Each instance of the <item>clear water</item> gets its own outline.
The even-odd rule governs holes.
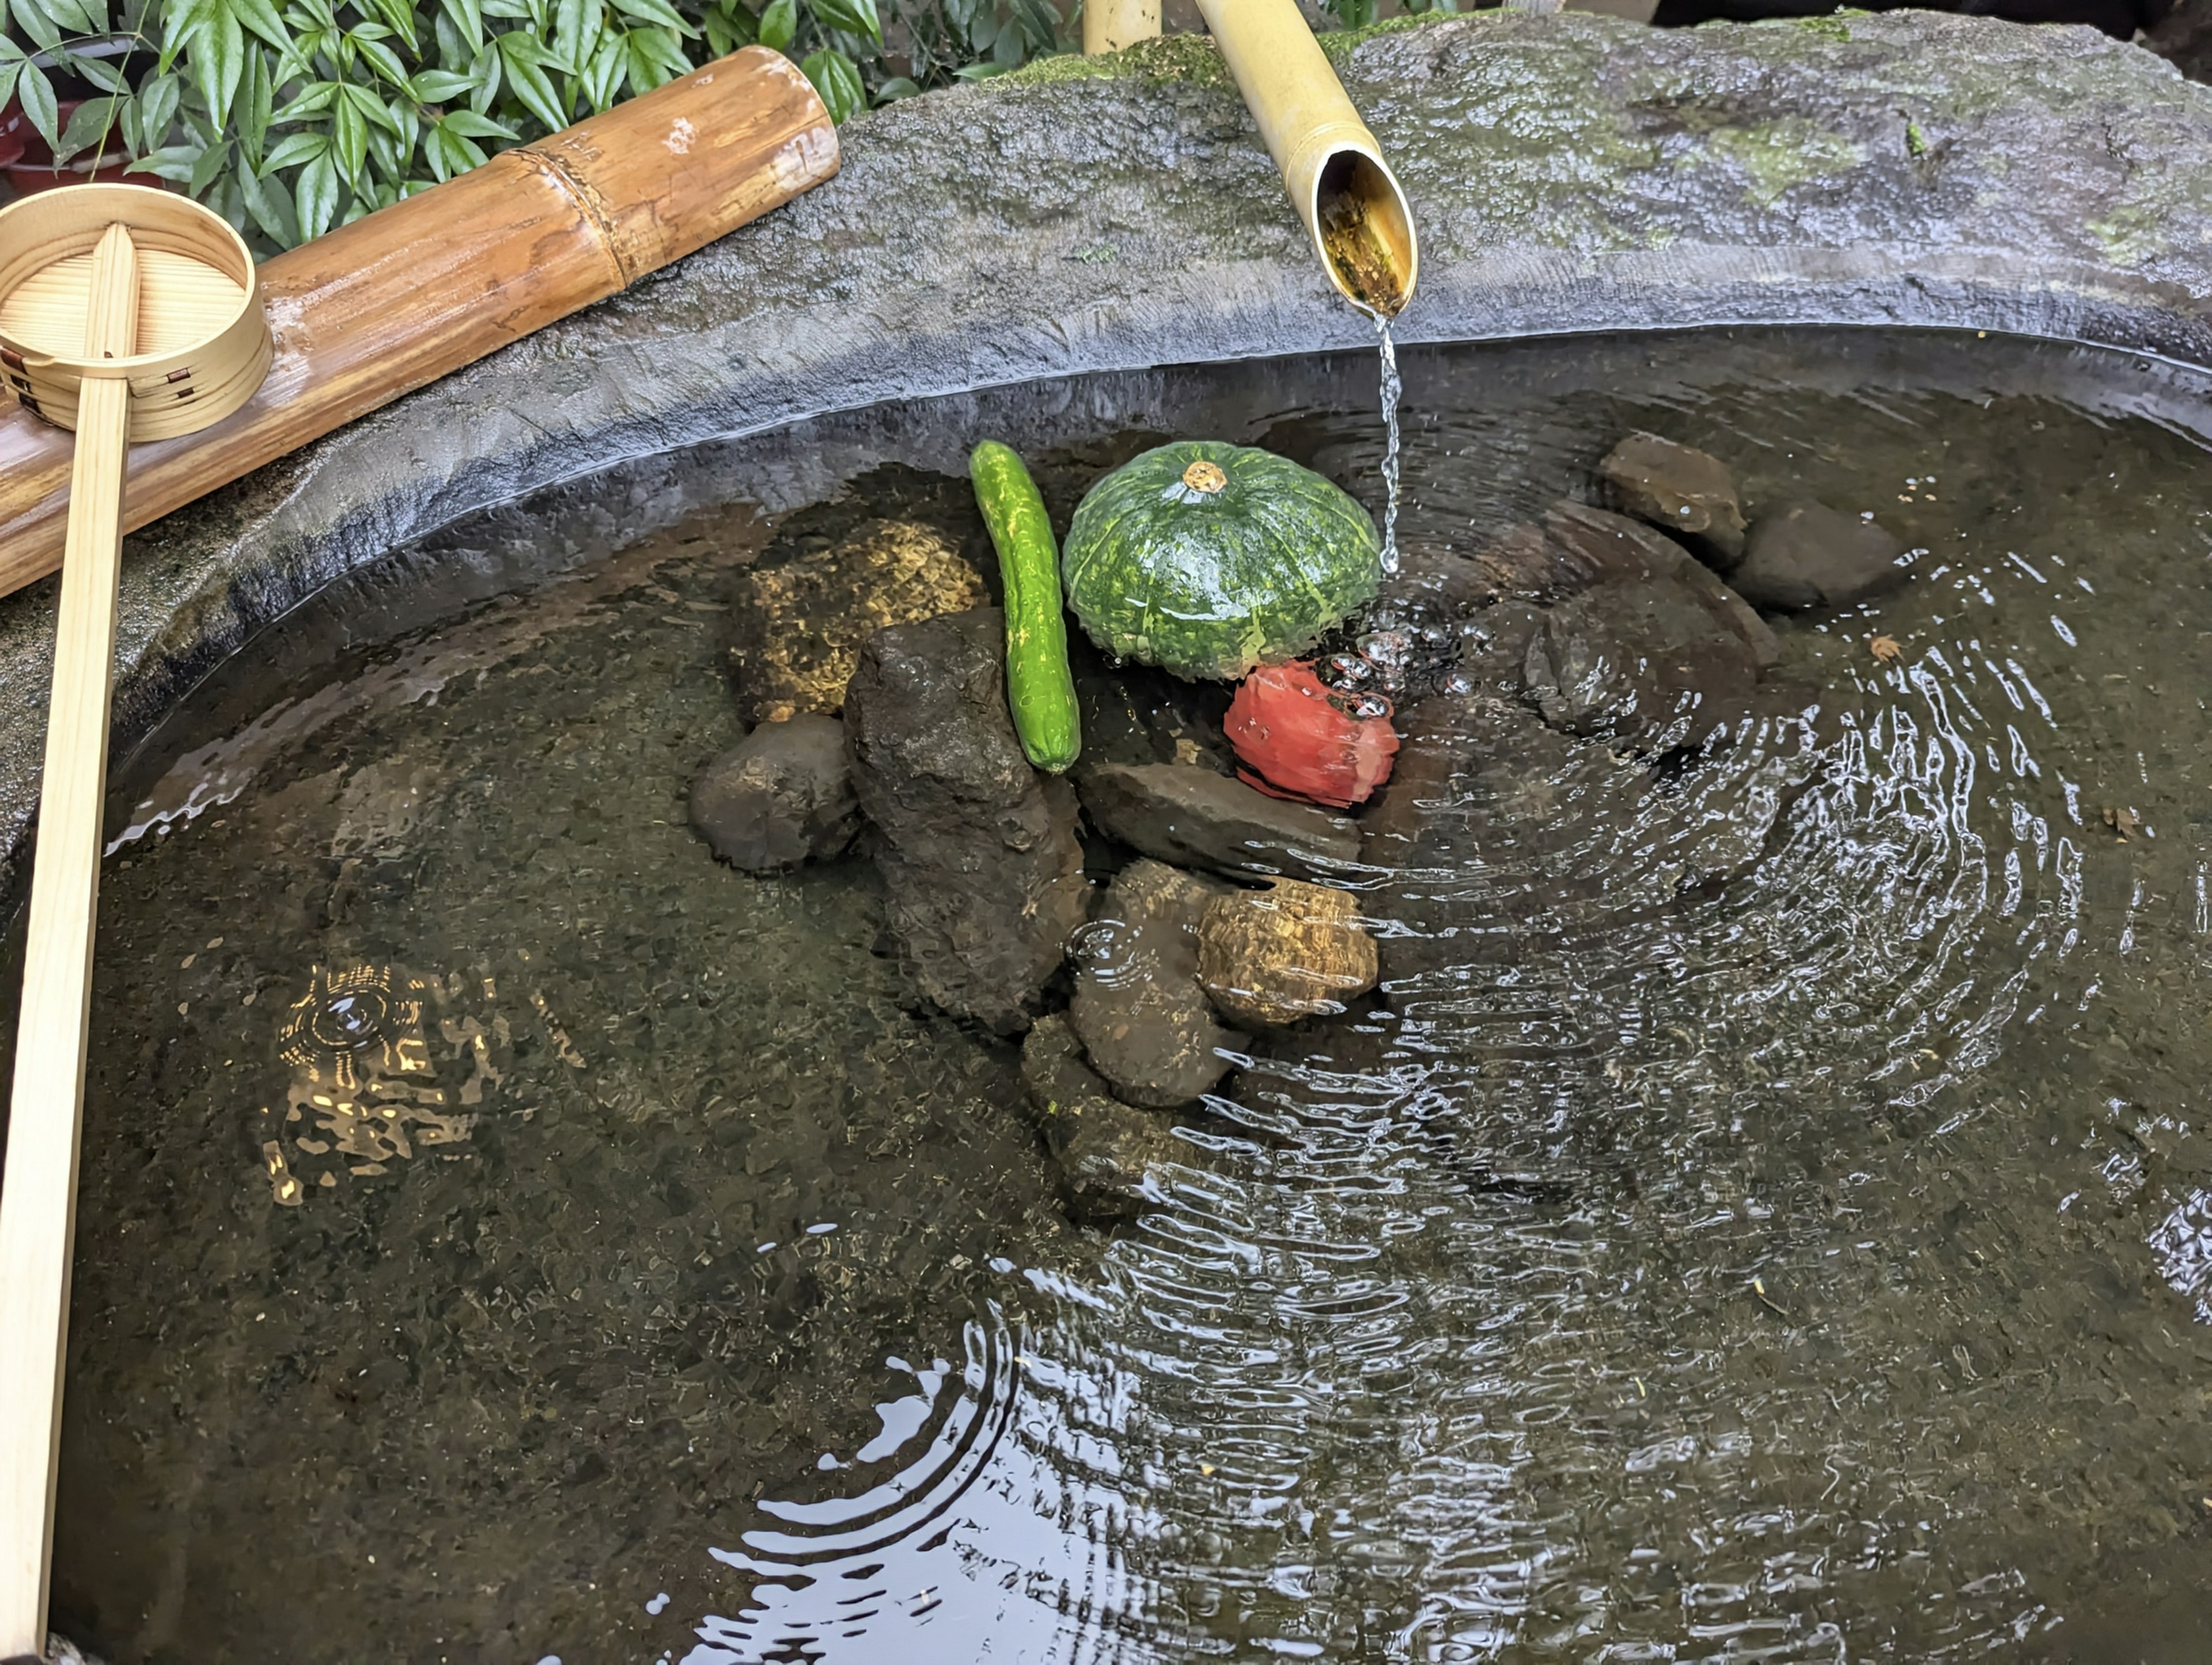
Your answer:
[[[1405,544],[1468,550],[1563,493],[1632,424],[1715,448],[1756,504],[1803,492],[1881,520],[1922,552],[1905,592],[1849,617],[1784,626],[1787,673],[1828,689],[1842,718],[1817,777],[1740,878],[1677,893],[1653,847],[1759,823],[1757,747],[1657,793],[1585,750],[1515,805],[1517,830],[1440,868],[1374,879],[1368,909],[1419,968],[1341,1020],[1275,1036],[1182,1130],[1189,1162],[1164,1206],[1113,1237],[1069,1226],[1018,1106],[1012,1051],[904,1004],[865,860],[763,881],[714,865],[683,822],[690,776],[738,735],[714,653],[730,571],[766,547],[885,511],[933,518],[980,550],[961,475],[968,434],[1005,433],[1030,455],[1060,514],[1101,468],[1169,433],[1274,444],[1373,499],[1380,448],[1366,357],[1091,380],[868,414],[652,464],[463,528],[311,607],[188,702],[118,780],[104,894],[59,1523],[57,1623],[118,1661],[1148,1661],[2160,1660],[2212,1659],[2212,1139],[2205,1131],[2212,520],[2200,377],[2119,356],[1990,339],[1780,332],[1407,350]],[[1485,927],[1421,948],[1435,921]]]
[[[1380,473],[1385,498],[1382,538],[1382,567],[1387,575],[1399,571],[1398,525],[1401,505],[1401,446],[1398,412],[1403,387],[1389,318],[1377,314],[1376,319],[1379,347],[1379,399],[1384,433],[1384,446]]]

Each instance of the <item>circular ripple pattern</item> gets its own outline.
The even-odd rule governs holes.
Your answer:
[[[2208,1138],[2212,511],[2198,380],[2079,350],[1975,340],[1750,334],[1406,352],[1403,548],[1474,548],[1565,494],[1631,426],[1710,448],[1730,463],[1753,513],[1806,495],[1881,521],[1916,551],[1906,590],[1850,614],[1784,624],[1783,674],[1822,690],[1818,721],[1773,725],[1698,767],[1652,769],[1489,707],[1475,764],[1438,788],[1414,862],[1361,881],[1385,982],[1341,1018],[1271,1033],[1180,1133],[1187,1157],[1160,1205],[1110,1238],[1063,1226],[1005,1048],[911,1012],[872,941],[879,907],[865,861],[765,881],[714,868],[679,823],[689,775],[734,737],[702,627],[763,533],[710,511],[573,584],[191,713],[109,868],[62,1509],[62,1617],[118,1660],[979,1661],[1768,1662],[2204,1659],[2212,1560],[2212,1138]],[[1164,432],[1267,443],[1377,499],[1372,361],[1089,382],[947,416],[945,437],[798,445],[756,491],[855,454],[848,499],[782,520],[916,513],[969,537],[958,441],[986,425],[1021,442],[1053,504]],[[275,1208],[249,1133],[306,968],[398,960],[436,979],[495,1040],[471,1141]]]

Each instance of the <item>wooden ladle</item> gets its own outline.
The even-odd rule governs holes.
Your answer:
[[[0,212],[0,378],[25,408],[76,434],[0,1215],[0,1659],[40,1658],[46,1650],[47,1593],[114,652],[123,495],[129,442],[189,433],[230,416],[261,385],[272,355],[252,259],[239,235],[217,216],[182,197],[135,185],[85,185],[37,194]]]

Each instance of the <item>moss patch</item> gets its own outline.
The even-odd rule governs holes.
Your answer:
[[[1814,179],[1846,173],[1866,161],[1865,149],[1856,142],[1800,118],[1785,118],[1753,126],[1717,129],[1707,140],[1711,152],[1744,173],[1747,197],[1761,207],[1771,205],[1793,187]]]
[[[1209,35],[1176,33],[1143,41],[1116,52],[1091,57],[1073,52],[1039,58],[1006,75],[992,77],[981,85],[1000,88],[1046,85],[1095,80],[1132,80],[1146,82],[1179,82],[1208,88],[1228,88],[1233,84],[1219,52]]]

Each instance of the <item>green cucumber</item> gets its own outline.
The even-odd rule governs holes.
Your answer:
[[[973,448],[969,466],[977,499],[1000,558],[1005,598],[1007,690],[1012,715],[1024,752],[1035,767],[1056,773],[1076,761],[1080,749],[1079,713],[1069,665],[1062,606],[1059,556],[1048,511],[1019,455],[1001,442],[985,441]]]

